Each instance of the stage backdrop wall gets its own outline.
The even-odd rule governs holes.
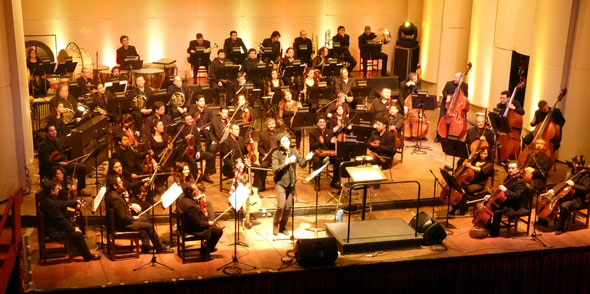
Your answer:
[[[25,183],[25,168],[27,163],[33,159],[32,137],[27,90],[26,67],[24,47],[21,4],[19,0],[2,1],[0,6],[0,60],[4,61],[0,69],[0,126],[0,137],[3,141],[0,145],[0,159],[2,171],[0,175],[0,201],[4,200],[19,187],[23,187]]]
[[[177,65],[182,72],[190,68],[186,60],[188,43],[199,32],[203,33],[205,38],[222,47],[224,39],[229,37],[229,31],[236,30],[248,48],[256,46],[274,30],[278,30],[282,36],[280,41],[284,50],[292,45],[294,38],[298,36],[300,30],[305,29],[309,37],[317,32],[319,46],[323,46],[325,30],[331,29],[331,35],[335,35],[338,26],[343,25],[351,38],[351,52],[358,60],[359,54],[357,37],[363,32],[364,25],[370,25],[375,32],[380,28],[388,28],[397,37],[397,29],[408,17],[408,0],[367,2],[363,1],[311,0],[290,1],[282,0],[239,1],[222,0],[212,1],[140,1],[136,0],[126,1],[104,0],[100,1],[60,0],[43,1],[23,0],[23,10],[25,34],[57,34],[58,50],[63,48],[70,42],[75,42],[90,53],[95,63],[97,51],[99,63],[111,66],[115,64],[116,49],[120,46],[119,37],[124,34],[130,36],[130,44],[135,45],[144,62],[151,62],[163,58],[171,58],[177,60]],[[421,7],[421,1],[410,5],[410,16],[419,20],[415,11]],[[392,57],[395,41],[383,47],[385,52]]]

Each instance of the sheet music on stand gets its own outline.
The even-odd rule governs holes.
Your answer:
[[[161,201],[164,209],[168,208],[168,207],[174,203],[179,196],[183,193],[182,188],[175,182],[174,182],[167,191],[164,192],[161,197]]]
[[[236,211],[240,209],[248,198],[250,194],[250,190],[246,186],[241,183],[240,183],[236,189],[228,198],[228,200],[232,207],[234,207]]]
[[[351,177],[352,181],[356,183],[368,183],[381,182],[387,180],[387,177],[383,173],[379,166],[350,166],[345,168]]]
[[[106,187],[104,186],[102,187],[101,187],[99,191],[95,197],[92,203],[92,207],[91,212],[94,213],[95,213],[98,208],[99,208],[102,201],[105,195],[106,191]]]

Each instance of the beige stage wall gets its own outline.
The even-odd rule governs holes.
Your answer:
[[[374,32],[380,28],[388,28],[396,36],[398,27],[411,15],[413,21],[420,21],[421,1],[378,1],[374,2],[356,1],[316,0],[282,1],[273,0],[249,1],[140,1],[136,0],[126,1],[105,0],[101,1],[60,0],[44,1],[23,0],[25,34],[57,34],[58,50],[63,48],[70,42],[75,42],[90,53],[94,63],[98,52],[99,63],[111,66],[115,65],[115,50],[120,47],[119,38],[122,34],[130,36],[130,43],[136,46],[144,62],[151,62],[163,58],[176,59],[179,69],[183,72],[190,68],[186,60],[186,49],[190,40],[199,32],[203,33],[205,38],[222,47],[224,39],[229,37],[230,30],[236,30],[249,48],[256,46],[265,38],[269,37],[273,30],[278,30],[281,34],[281,44],[284,49],[291,46],[295,37],[299,35],[299,30],[306,29],[309,38],[313,33],[317,33],[320,47],[324,44],[326,30],[331,29],[331,35],[335,35],[338,26],[343,25],[350,36],[352,53],[358,59],[359,54],[357,38],[363,31],[364,25],[370,25]],[[384,51],[392,57],[394,42],[384,46]]]

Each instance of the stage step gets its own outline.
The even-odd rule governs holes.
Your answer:
[[[420,233],[416,236],[414,229],[399,218],[391,219],[356,221],[350,223],[350,242],[346,242],[348,222],[330,223],[326,224],[326,230],[328,234],[336,239],[340,253],[345,254],[359,253],[380,251],[416,247],[420,247],[423,239]]]

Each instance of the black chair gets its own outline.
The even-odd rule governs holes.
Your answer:
[[[176,232],[177,254],[181,258],[183,265],[187,260],[187,253],[199,251],[206,250],[205,239],[189,233],[185,231],[186,226],[184,224],[184,213],[176,211],[175,215],[177,228]],[[191,242],[194,241],[200,241],[200,248],[187,248],[187,242]]]
[[[130,252],[122,254],[130,257],[133,253],[133,248],[135,248],[135,258],[139,258],[140,251],[140,247],[141,231],[119,231],[115,230],[114,209],[111,208],[107,210],[106,220],[107,228],[107,249],[109,256],[111,260],[115,261],[117,257],[117,251],[118,247],[123,247],[116,244],[116,240],[130,240],[130,246],[124,246],[131,250]]]
[[[512,208],[508,208],[508,210],[506,213],[507,219],[505,223],[507,228],[507,235],[509,235],[512,225],[514,225],[514,230],[518,232],[518,223],[521,222],[525,223],[527,227],[526,232],[528,236],[530,229],[531,218],[532,206],[532,201],[534,197],[535,192],[527,186],[525,193],[522,207],[517,211],[513,210]]]
[[[224,180],[231,180],[234,178],[232,177],[225,177],[223,174],[223,158],[225,154],[223,154],[220,150],[219,155],[219,166],[220,188],[220,192],[223,192],[223,184]],[[230,190],[228,189],[227,189],[228,191]]]
[[[585,219],[585,227],[587,228],[589,227],[590,213],[590,201],[588,198],[589,195],[586,195],[586,198],[584,199],[584,203],[577,209],[573,211],[571,221],[566,222],[566,231],[567,231],[570,224],[571,223],[575,223],[578,216],[580,216]]]
[[[45,230],[44,214],[39,208],[40,201],[43,196],[43,192],[41,191],[36,194],[36,210],[38,230],[37,229],[40,255],[40,264],[47,264],[48,259],[50,259],[53,261],[64,261],[71,262],[72,257],[69,250],[69,244],[66,237],[62,238],[52,238],[46,235]],[[48,248],[47,245],[50,244],[57,244],[62,245],[59,247],[54,247]],[[52,256],[57,254],[57,258]],[[49,255],[52,255],[51,259]]]

